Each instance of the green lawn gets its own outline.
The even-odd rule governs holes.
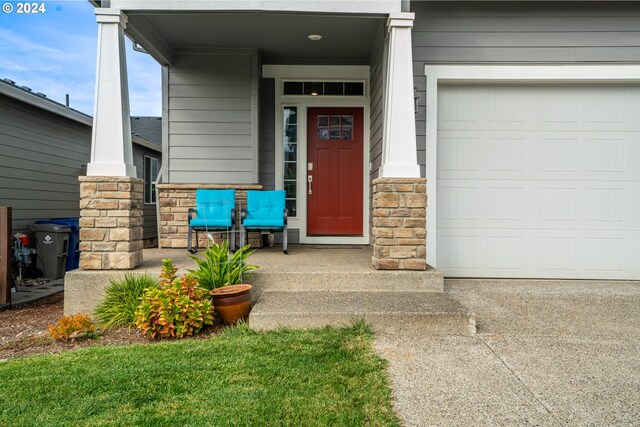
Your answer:
[[[0,362],[0,425],[30,425],[39,426],[70,425],[227,426],[323,425],[346,426],[368,425],[396,427],[399,423],[392,409],[390,388],[383,361],[372,351],[372,336],[365,326],[356,325],[344,330],[325,329],[255,333],[242,326],[207,340],[193,340],[147,345],[116,347],[100,346],[49,356],[39,356]]]

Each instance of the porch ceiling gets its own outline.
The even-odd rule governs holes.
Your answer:
[[[177,53],[209,48],[258,48],[264,63],[334,63],[367,64],[372,44],[386,17],[377,15],[352,16],[320,14],[262,13],[168,13],[125,11],[129,19],[127,30],[128,34],[163,64],[171,63]],[[308,40],[308,34],[319,34],[324,37],[319,41]]]

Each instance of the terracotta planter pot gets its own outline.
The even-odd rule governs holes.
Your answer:
[[[241,319],[246,320],[250,311],[251,305],[251,295],[252,285],[246,284],[239,284],[220,287],[210,291],[215,309],[225,324],[232,325]]]

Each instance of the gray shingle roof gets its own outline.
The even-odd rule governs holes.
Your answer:
[[[133,135],[137,135],[146,140],[155,144],[160,148],[162,144],[162,124],[161,117],[155,117],[135,116],[131,118],[131,130]]]

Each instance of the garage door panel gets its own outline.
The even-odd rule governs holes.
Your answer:
[[[639,95],[635,86],[621,85],[602,87],[591,87],[582,85],[570,86],[448,86],[444,85],[439,90],[439,102],[438,129],[443,130],[453,129],[458,130],[538,130],[542,128],[551,131],[640,131],[640,124],[637,117],[637,106]]]
[[[486,230],[454,229],[438,229],[438,268],[442,269],[448,277],[506,277],[561,278],[592,279],[596,278],[617,279],[629,279],[637,267],[637,255],[640,250],[640,232],[609,232],[542,230],[513,230],[491,229]]]
[[[437,194],[438,205],[437,214],[438,227],[449,228],[457,227],[464,228],[529,228],[563,230],[589,230],[593,229],[627,231],[640,230],[640,183],[623,183],[567,181],[516,181],[494,180],[475,181],[467,180],[439,180]]]
[[[539,132],[517,133],[500,132],[473,133],[448,131],[439,133],[438,158],[439,178],[478,179],[506,179],[569,180],[573,179],[601,181],[606,180],[640,180],[640,170],[635,159],[640,158],[640,133],[610,133],[598,136],[588,132],[575,132],[572,137],[560,137],[550,132]]]
[[[439,95],[439,107],[444,108],[446,115],[439,108],[437,192],[437,265],[447,276],[640,279],[640,88],[631,86],[521,86],[470,86],[446,87]]]

